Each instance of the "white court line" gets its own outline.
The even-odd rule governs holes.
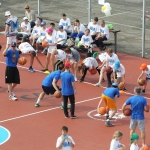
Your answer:
[[[40,111],[28,114],[16,117],[4,120],[0,121],[0,123],[7,122],[9,121],[18,119],[30,116],[41,113],[46,112],[60,108],[61,107],[56,107],[52,108]],[[101,98],[102,97],[97,97],[93,98],[85,100],[78,102],[74,103],[77,104],[78,104],[90,101]]]

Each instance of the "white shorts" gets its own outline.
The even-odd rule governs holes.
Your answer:
[[[48,51],[48,53],[52,53],[52,50],[56,48],[56,46],[49,46]]]
[[[16,42],[16,36],[10,36],[12,37],[7,37],[7,44],[11,44],[12,42]]]
[[[41,36],[37,39],[36,43],[42,43],[42,42],[45,37],[46,36]]]

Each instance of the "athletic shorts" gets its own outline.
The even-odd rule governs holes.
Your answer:
[[[55,92],[56,91],[54,87],[53,86],[49,87],[43,86],[42,84],[42,88],[44,92],[48,95],[51,94],[52,96]],[[61,91],[61,87],[60,89],[59,86],[57,86],[60,91]]]
[[[42,42],[45,37],[46,36],[41,36],[37,39],[36,43],[42,43]]]
[[[137,120],[131,119],[130,122],[130,128],[131,130],[135,130],[138,124],[139,129],[142,131],[146,130],[145,129],[145,120]]]
[[[150,82],[150,78],[146,77],[146,81],[149,82]]]
[[[54,68],[55,72],[57,70],[59,70],[59,65],[63,64],[63,61],[59,60],[54,64]]]
[[[5,83],[13,83],[20,84],[20,77],[19,72],[17,68],[18,67],[12,67],[8,66],[6,67],[5,76]]]
[[[57,46],[49,46],[48,49],[48,53],[50,53],[51,54],[53,49],[57,48],[55,47]]]
[[[117,109],[116,102],[115,100],[103,94],[102,95],[101,97],[104,102],[106,107],[112,109]]]
[[[12,42],[16,42],[16,36],[10,36],[12,37],[7,37],[7,44],[11,44]]]

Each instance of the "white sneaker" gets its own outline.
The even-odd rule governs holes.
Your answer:
[[[102,85],[100,83],[96,83],[94,86],[100,87]]]
[[[74,77],[74,80],[77,81],[77,77]]]
[[[12,96],[15,97],[15,93],[13,92],[12,91]],[[10,91],[6,90],[7,93],[10,93],[8,92]]]
[[[13,100],[13,101],[17,100],[17,98],[11,95],[10,97],[9,95],[9,100]]]

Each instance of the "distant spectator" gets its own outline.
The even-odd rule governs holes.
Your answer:
[[[94,40],[97,34],[98,27],[99,27],[97,23],[98,22],[98,18],[96,16],[93,20],[93,22],[89,22],[88,27],[88,28],[90,31],[90,35],[91,35],[93,40]]]
[[[16,38],[18,31],[18,25],[19,27],[18,18],[16,16],[12,16],[10,11],[6,11],[5,13],[5,17],[7,17],[7,19],[5,23],[5,36],[7,37],[6,48],[7,50],[9,48],[12,42],[16,42]]]
[[[31,26],[29,22],[28,23],[28,19],[29,18],[25,17],[23,18],[23,22],[22,22],[20,27],[21,31],[22,32],[18,33],[17,37],[18,41],[21,37],[22,38],[22,42],[26,42],[26,38],[29,38],[31,31]]]
[[[76,37],[80,38],[84,35],[85,31],[85,26],[83,24],[82,25],[78,19],[76,19],[73,25],[72,31],[72,35],[71,33],[70,38],[75,38]]]
[[[32,28],[35,26],[36,16],[35,12],[32,10],[31,11],[29,5],[26,5],[25,8],[26,12],[25,10],[25,15],[28,19],[31,25],[31,29]]]
[[[102,20],[100,21],[100,25],[97,30],[98,34],[95,39],[95,42],[98,47],[100,47],[100,49],[105,50],[106,49],[106,45],[105,47],[103,41],[110,39],[109,38],[109,30],[107,26],[106,27],[105,22],[106,21]]]
[[[62,19],[60,19],[59,25],[62,25],[63,26],[65,31],[69,34],[70,34],[72,29],[71,24],[71,22],[69,18],[66,18],[66,14],[64,12],[62,15]]]
[[[56,37],[57,43],[57,49],[61,49],[62,48],[62,44],[63,46],[66,42],[67,38],[67,34],[65,30],[64,30],[62,25],[59,25],[58,27],[59,31],[58,29]]]
[[[74,149],[75,143],[71,136],[68,135],[68,127],[64,126],[62,128],[62,135],[59,137],[58,137],[56,145],[56,148],[60,150],[72,150],[73,147]]]
[[[123,133],[119,131],[116,131],[113,136],[110,146],[110,149],[108,150],[124,150],[125,148],[124,144],[121,144],[120,141],[122,139]]]
[[[55,29],[55,24],[54,23],[50,23],[50,28],[54,29],[53,30],[52,36],[53,35],[56,39],[57,31]]]

